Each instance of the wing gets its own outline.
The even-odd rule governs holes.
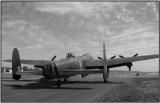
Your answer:
[[[133,62],[145,60],[157,58],[159,58],[159,54],[154,54],[156,55],[148,55],[133,57],[120,58],[114,59],[107,59],[107,66],[111,66],[123,64],[131,62]],[[96,68],[94,67],[100,68],[98,67],[103,67],[104,63],[102,62],[104,62],[102,58],[101,60],[96,60],[86,61],[85,66],[87,67]]]
[[[103,70],[88,70],[85,69],[81,70],[66,70],[60,71],[61,74],[66,75],[70,75],[83,74],[94,74],[103,73],[105,71]]]
[[[43,75],[43,71],[41,70],[37,71],[18,71],[17,74],[24,75],[30,74],[33,75]]]
[[[42,60],[20,60],[21,62],[21,64],[26,64],[33,65],[37,65],[42,66],[46,64],[46,63],[50,63],[52,61]],[[10,59],[6,59],[8,60],[4,60],[2,61],[8,62],[12,62],[12,60]]]

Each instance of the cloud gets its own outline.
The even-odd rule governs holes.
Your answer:
[[[111,41],[124,40],[125,41],[126,40],[137,39],[135,38],[139,39],[137,38],[143,39],[148,37],[152,37],[157,38],[158,34],[155,30],[157,29],[157,28],[149,26],[136,26],[138,27],[133,26],[132,27],[124,29],[117,35],[111,37],[110,39]]]
[[[113,9],[115,5],[116,6],[122,4],[122,3],[105,2],[101,3],[103,2],[44,2],[42,3],[37,3],[35,8],[37,8],[35,9],[43,12],[54,13],[60,14],[73,13],[86,14],[90,14],[98,10],[99,6],[100,7],[104,9],[106,8],[104,8],[105,6],[108,11]]]
[[[89,9],[85,9],[83,8],[81,3],[79,2],[46,2],[42,3],[38,3],[36,7],[36,10],[40,10],[39,11],[52,13],[63,14],[74,12],[75,14],[75,12],[84,13],[88,12]]]
[[[96,55],[98,55],[102,42],[105,41],[106,43],[106,47],[109,48],[115,47],[116,48],[120,47],[124,47],[125,44],[127,49],[130,45],[135,46],[139,46],[142,42],[152,45],[148,42],[152,42],[156,44],[158,35],[157,34],[158,28],[154,19],[152,16],[147,16],[153,14],[144,10],[148,10],[145,3],[132,3],[127,2],[123,3],[119,2],[36,2],[32,3],[30,2],[26,4],[33,6],[31,11],[25,7],[22,14],[21,10],[22,6],[17,8],[12,6],[13,9],[12,14],[6,12],[8,9],[4,8],[2,9],[7,13],[3,13],[2,30],[3,39],[1,40],[9,43],[6,45],[13,47],[21,48],[21,50],[30,50],[35,48],[37,50],[42,50],[43,48],[47,51],[48,50],[62,50],[67,52],[71,50],[72,51],[80,52],[87,51]],[[147,14],[146,18],[141,15],[143,13]],[[148,40],[149,37],[153,40]],[[7,7],[11,10],[10,6]]]
[[[22,20],[11,20],[7,21],[2,21],[2,36],[5,38],[6,37],[8,37],[6,39],[9,40],[17,39],[18,40],[28,44],[30,43],[27,39],[23,37],[23,34],[25,30],[25,26],[28,25],[26,21]],[[11,36],[9,37],[6,36]]]
[[[60,44],[60,40],[56,39],[52,33],[42,30],[41,30],[40,26],[31,24],[32,23],[27,23],[26,21],[22,20],[10,20],[8,21],[3,21],[2,24],[2,31],[3,39],[2,41],[8,42],[8,45],[11,45],[15,47],[19,47],[19,48],[23,47],[25,48],[21,48],[23,49],[28,49],[36,47],[34,48],[36,49],[40,49],[44,47],[42,46],[58,47],[62,47],[63,49],[63,46],[61,42]],[[26,45],[36,45],[34,46],[29,46]],[[28,47],[24,47],[25,46],[27,46]],[[12,44],[11,42],[12,40]]]
[[[17,49],[19,50],[23,50],[34,49],[38,49],[38,50],[46,48],[47,47],[42,46],[44,45],[38,44],[35,44],[31,45]]]
[[[149,42],[145,40],[141,40],[141,41],[128,44],[124,45],[122,45],[114,47],[114,46],[111,48],[106,48],[108,49],[108,53],[112,55],[115,54],[113,55],[117,54],[115,55],[123,54],[121,55],[131,56],[131,54],[139,53],[139,55],[145,55],[154,54],[158,54],[159,48],[159,44],[158,42],[159,40],[154,41],[150,42]]]

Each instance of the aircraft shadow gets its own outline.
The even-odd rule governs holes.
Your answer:
[[[33,80],[35,79],[29,80],[22,80],[18,81],[11,79],[3,79],[0,81],[5,81],[12,82],[10,81],[21,82],[28,82],[37,81],[37,79]]]
[[[53,82],[47,82],[43,83],[39,82],[29,83],[25,85],[17,84],[15,84],[7,85],[13,88],[14,89],[70,89],[77,90],[81,90],[94,89],[92,88],[85,87],[85,89],[83,86],[83,88],[79,86],[77,87],[72,87],[74,86],[68,87],[63,86],[63,84],[86,84],[84,83],[89,84],[123,84],[123,82],[108,82],[104,83],[103,81],[72,81],[62,82],[62,84],[60,88],[57,88],[56,83],[56,81],[51,81]],[[22,82],[25,81],[27,82],[27,80],[21,80]],[[20,84],[20,81],[19,82]]]
[[[66,81],[68,82],[64,82],[64,84],[70,84],[81,83],[84,84],[82,83],[91,84],[123,84],[125,82],[112,82],[108,81],[110,82],[97,81]]]
[[[72,89],[75,90],[73,89],[78,90],[82,90],[91,89],[93,88],[88,88],[74,87],[63,87],[64,82],[63,84],[62,84],[60,88],[57,88],[56,83],[57,82],[51,82],[47,83],[31,83],[24,85],[20,85],[16,84],[18,85],[13,84],[15,85],[9,85],[13,88],[16,89]]]

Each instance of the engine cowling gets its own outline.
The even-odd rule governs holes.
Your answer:
[[[130,72],[131,70],[132,65],[133,66],[132,62],[131,62],[126,65],[129,69]]]
[[[43,76],[47,79],[52,79],[58,75],[56,65],[55,63],[49,63],[45,65],[43,69]]]

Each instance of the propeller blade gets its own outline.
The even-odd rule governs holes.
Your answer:
[[[117,56],[114,56],[109,59],[113,59]]]
[[[56,58],[56,54],[51,60],[52,61]]]
[[[119,57],[124,58],[124,56],[120,55],[119,56]]]
[[[133,56],[134,57],[135,57],[139,54],[138,53]]]
[[[99,59],[103,59],[101,57],[97,57]]]
[[[41,68],[45,67],[44,66],[34,65],[34,67]]]

